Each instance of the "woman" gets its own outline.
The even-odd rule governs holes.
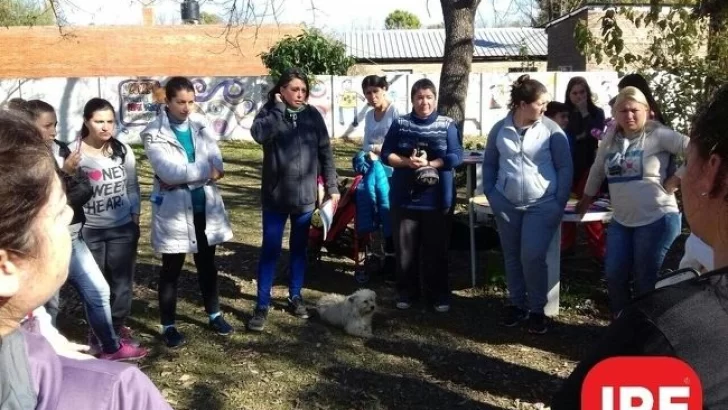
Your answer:
[[[309,93],[309,78],[299,69],[293,68],[284,72],[268,95],[268,100],[256,116],[251,129],[252,136],[263,148],[263,161],[261,191],[263,212],[262,217],[263,240],[258,269],[257,301],[253,316],[248,323],[248,330],[262,331],[267,319],[276,264],[281,252],[283,232],[286,220],[290,218],[290,273],[288,306],[292,314],[304,320],[309,316],[301,294],[307,262],[307,245],[309,228],[316,201],[318,169],[321,169],[327,192],[336,207],[340,196],[337,186],[337,176],[327,128],[321,115],[316,108],[307,104]]]
[[[384,139],[392,124],[399,116],[396,106],[387,99],[388,82],[385,76],[370,75],[364,78],[362,82],[362,89],[368,104],[372,109],[367,112],[365,116],[365,126],[363,144],[363,151],[370,153],[373,159],[378,159],[383,145]]]
[[[450,208],[455,205],[454,190],[454,169],[463,161],[463,151],[455,122],[450,118],[437,114],[437,90],[430,79],[420,79],[412,85],[411,96],[413,112],[397,119],[390,128],[385,138],[381,153],[382,161],[395,169],[391,179],[390,199],[397,264],[397,289],[399,296],[396,308],[406,310],[423,295],[439,314],[450,310],[450,288],[448,266],[448,238],[451,219]],[[420,290],[423,286],[427,294],[421,295]],[[421,276],[425,282],[420,286]]]
[[[66,144],[56,139],[57,118],[54,108],[49,104],[40,100],[34,100],[26,101],[22,99],[16,98],[8,102],[8,109],[12,109],[26,113],[39,129],[44,138],[50,145],[59,167],[64,171],[63,179],[69,198],[69,204],[74,210],[74,219],[71,224],[73,233],[75,225],[84,218],[82,205],[91,197],[92,192],[87,178],[73,178],[73,176],[86,176],[78,170],[78,163],[80,159],[80,153],[70,153]],[[57,292],[46,304],[45,308],[51,319],[51,324],[56,327],[60,304],[60,296]],[[108,305],[108,296],[104,301]],[[72,187],[67,184],[75,182]],[[74,200],[81,203],[75,203],[70,202]],[[80,229],[80,225],[75,228]]]
[[[139,233],[140,196],[134,153],[128,145],[114,138],[116,120],[114,108],[107,100],[94,98],[87,102],[84,108],[80,139],[69,145],[68,149],[81,155],[78,165],[87,175],[93,190],[93,196],[84,206],[85,221],[82,232],[84,240],[110,288],[111,310],[111,318],[115,332],[136,345],[126,321],[130,314],[133,295],[133,282]]]
[[[728,116],[728,86],[718,90],[711,100],[700,109],[692,124],[685,171],[681,181],[682,199],[686,218],[693,232],[714,250],[714,271],[703,274],[700,278],[683,282],[654,291],[627,307],[608,329],[606,335],[579,364],[564,384],[550,407],[555,410],[579,409],[582,384],[590,370],[598,363],[607,358],[619,356],[667,356],[677,358],[687,363],[697,374],[702,390],[702,409],[728,409],[728,365],[726,361],[728,354],[728,314],[725,308],[728,296],[728,221],[725,217],[728,212],[728,139],[725,130],[725,120]],[[689,386],[695,386],[691,379]]]
[[[605,124],[605,112],[594,104],[591,90],[585,78],[577,76],[570,79],[566,87],[565,103],[570,112],[568,125],[564,130],[569,138],[573,141],[572,152],[572,159],[574,166],[574,175],[572,187],[572,192],[577,198],[581,198],[586,181],[597,151],[598,141],[593,135],[592,131],[603,131]],[[594,258],[599,261],[603,260],[605,253],[604,225],[601,221],[582,223],[587,236],[587,242]],[[562,224],[562,250],[567,250],[574,245],[577,234],[577,223],[571,222]]]
[[[618,86],[619,91],[629,86],[635,87],[641,91],[645,96],[649,105],[650,110],[648,119],[656,121],[666,126],[668,125],[659,105],[655,100],[648,82],[642,75],[635,73],[626,75],[619,81]],[[675,175],[678,165],[678,158],[671,154],[670,156],[667,172],[667,178],[663,184],[668,191],[678,189],[680,184],[680,178]]]
[[[131,339],[131,334],[128,328],[114,326],[112,315],[110,287],[88,247],[81,229],[87,221],[83,206],[92,198],[94,191],[89,179],[80,167],[82,156],[78,150],[72,150],[64,143],[55,139],[57,120],[54,108],[46,102],[39,100],[31,100],[23,104],[23,109],[35,123],[51,149],[61,171],[69,202],[75,214],[69,228],[72,238],[72,249],[69,280],[81,297],[91,329],[90,341],[92,352],[98,353],[100,358],[111,360],[134,360],[146,356],[148,352]],[[52,317],[57,311],[57,294],[51,301],[55,300],[54,308],[49,309]]]
[[[645,96],[650,109],[649,119],[656,121],[664,125],[667,125],[666,121],[659,105],[655,100],[648,82],[642,75],[635,73],[626,75],[619,81],[618,86],[619,91],[629,86],[639,89]]]
[[[372,109],[365,114],[365,124],[362,150],[368,155],[371,161],[378,160],[385,137],[392,124],[399,116],[396,106],[387,99],[386,94],[388,87],[386,76],[369,75],[362,82],[362,89],[368,104]],[[394,243],[391,233],[387,229],[384,233],[385,242],[384,247],[385,257],[382,271],[386,279],[394,280],[396,276],[396,265]],[[392,169],[385,166],[388,175],[392,175]],[[390,221],[382,222],[383,228],[390,225]],[[389,192],[389,184],[387,180],[387,186],[380,189]]]
[[[184,77],[171,77],[165,85],[167,108],[140,133],[146,152],[155,175],[152,196],[152,248],[163,256],[158,287],[158,293],[163,337],[168,347],[174,348],[185,344],[185,339],[175,326],[178,281],[187,253],[193,253],[204,306],[210,329],[219,335],[226,336],[232,334],[233,329],[220,313],[218,274],[215,259],[216,246],[233,238],[233,234],[217,183],[224,175],[222,156],[211,129],[204,116],[194,112],[195,88],[191,81]]]
[[[103,409],[171,409],[160,393],[143,373],[135,366],[102,360],[75,360],[58,356],[44,338],[36,333],[34,320],[28,320],[19,325],[26,315],[47,301],[60,287],[67,277],[72,245],[68,227],[73,217],[73,211],[68,207],[62,184],[56,173],[56,163],[38,129],[25,118],[17,114],[0,112],[0,176],[4,183],[0,185],[0,262],[0,393],[0,408],[69,410],[86,408]]]
[[[577,205],[577,212],[583,214],[587,211],[605,178],[608,182],[613,213],[607,234],[607,252],[605,260],[605,272],[612,314],[616,316],[630,301],[632,294],[630,290],[630,274],[634,274],[634,296],[639,296],[654,289],[658,272],[671,245],[680,232],[681,218],[673,190],[666,190],[663,185],[667,177],[667,171],[670,154],[682,155],[688,143],[688,138],[654,121],[648,120],[650,106],[643,93],[634,87],[625,87],[617,96],[614,107],[616,127],[608,131],[599,147],[596,159],[590,171],[583,197]]]
[[[509,305],[505,310],[502,325],[513,327],[528,319],[528,332],[536,334],[547,333],[547,324],[544,312],[548,293],[546,257],[548,249],[561,221],[571,188],[573,170],[568,141],[562,130],[551,120],[543,117],[548,101],[546,86],[524,74],[512,85],[510,111],[504,119],[495,124],[488,137],[484,154],[483,171],[483,183],[484,191],[495,216],[504,258],[509,299]]]

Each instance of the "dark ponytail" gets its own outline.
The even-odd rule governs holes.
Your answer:
[[[384,90],[388,90],[388,84],[386,76],[369,75],[364,78],[362,82],[362,89],[364,93],[368,87],[373,87],[380,88]]]
[[[99,98],[94,98],[89,100],[84,107],[83,114],[84,121],[81,128],[80,134],[82,139],[85,139],[89,134],[89,129],[84,122],[90,120],[95,112],[110,110],[116,119],[114,107],[109,101]],[[127,152],[126,148],[119,140],[112,136],[112,137],[109,141],[110,147],[112,151],[111,159],[120,158],[123,165]]]
[[[547,93],[548,91],[542,83],[534,79],[531,79],[527,73],[519,77],[512,85],[510,94],[511,100],[509,104],[509,109],[512,111],[519,107],[521,102],[528,104],[535,102],[541,95]]]

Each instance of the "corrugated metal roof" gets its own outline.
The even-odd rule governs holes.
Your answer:
[[[419,29],[417,30],[376,30],[343,32],[340,37],[345,44],[350,55],[360,60],[398,60],[421,59],[438,59],[444,55],[445,29]],[[481,59],[511,57],[525,55],[531,57],[547,57],[547,35],[544,29],[536,28],[480,28],[475,30],[474,37],[474,57]]]

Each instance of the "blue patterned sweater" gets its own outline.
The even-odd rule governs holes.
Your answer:
[[[439,170],[439,183],[431,187],[422,187],[415,184],[415,170],[408,168],[395,168],[391,179],[390,190],[390,203],[393,208],[397,207],[420,210],[442,210],[453,206],[454,182],[454,168],[461,164],[463,159],[463,149],[459,139],[456,124],[451,118],[433,112],[427,119],[418,118],[412,113],[402,116],[395,120],[389,130],[382,147],[381,158],[384,165],[389,165],[389,155],[393,153],[409,158],[416,148],[426,150],[428,161],[443,159],[444,165]]]

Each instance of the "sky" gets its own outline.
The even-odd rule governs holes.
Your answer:
[[[199,0],[200,10],[222,15],[236,1],[238,5],[253,3],[258,18],[264,23],[276,23],[276,17],[279,23],[299,24],[303,23],[320,28],[338,31],[344,31],[354,29],[381,29],[386,16],[395,9],[405,9],[417,15],[424,26],[443,22],[439,0],[427,0]],[[81,25],[140,24],[142,3],[153,3],[157,24],[173,24],[180,21],[180,5],[182,0],[59,0],[61,11],[67,22],[72,25]],[[483,0],[476,16],[476,26],[492,26],[494,22],[494,15],[504,18],[515,15],[513,2],[519,1],[524,2],[529,0]],[[275,6],[276,12],[272,11],[271,5]]]

